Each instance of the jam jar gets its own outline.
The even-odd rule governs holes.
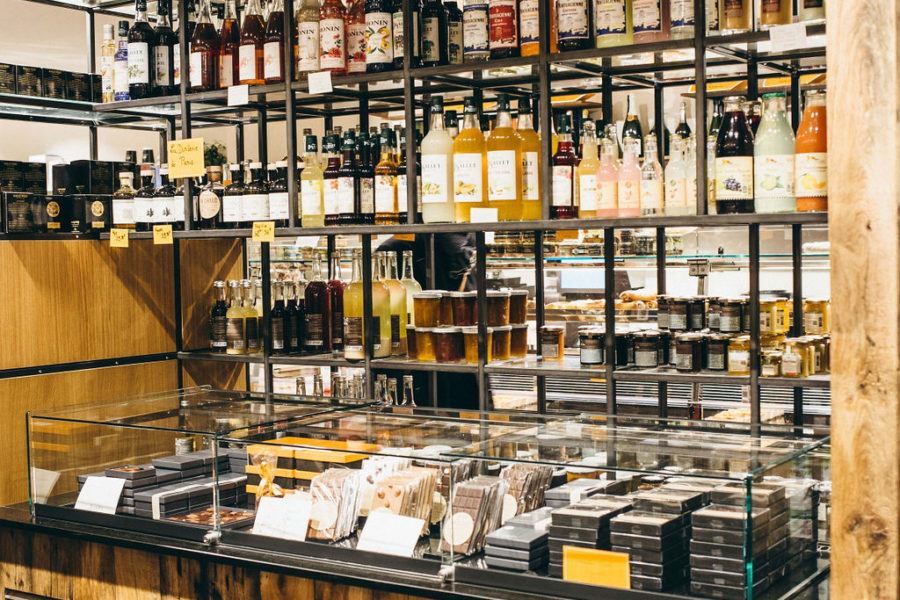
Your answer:
[[[454,326],[473,326],[477,324],[477,292],[473,291],[465,292],[454,291],[449,293],[450,301],[452,308]]]
[[[720,307],[720,299],[716,297],[708,297],[707,302],[707,328],[714,332],[719,330],[721,305]]]
[[[760,334],[774,335],[781,332],[778,327],[779,316],[775,299],[760,299],[759,305],[760,307]]]
[[[416,327],[425,327],[432,328],[438,325],[442,295],[441,291],[425,291],[413,294],[414,312],[414,319]]]
[[[775,330],[778,335],[786,333],[789,329],[790,321],[790,314],[788,306],[789,299],[785,297],[775,297]]]
[[[454,326],[453,307],[452,299],[451,295],[455,292],[447,291],[441,291],[440,310],[438,317],[438,326]]]
[[[700,331],[706,328],[706,297],[695,297],[690,299],[689,306],[689,315],[688,328],[693,331]]]
[[[750,331],[750,300],[746,296],[741,298],[741,331],[746,333]]]
[[[414,360],[417,359],[416,327],[413,325],[406,325],[407,349],[407,354],[409,358]]]
[[[492,342],[492,360],[509,360],[511,348],[511,327],[508,325],[503,326],[493,327]]]
[[[583,327],[579,329],[580,363],[584,366],[594,366],[604,364],[605,347],[604,330],[598,327]]]
[[[493,290],[486,291],[487,311],[487,325],[492,327],[505,326],[509,325],[510,321],[510,295],[509,291]]]
[[[640,231],[635,233],[634,238],[634,254],[640,256],[651,256],[656,254],[656,236],[655,232],[650,232]]]
[[[798,378],[808,376],[807,364],[807,343],[800,338],[787,338],[785,341],[785,349],[782,356],[782,376],[787,377]]]
[[[719,330],[723,333],[740,333],[742,325],[742,318],[741,313],[743,300],[739,298],[726,298],[720,300],[720,311]]]
[[[434,328],[417,327],[415,337],[416,337],[417,357],[418,361],[435,361],[435,350],[433,342],[433,334]],[[418,317],[418,311],[416,316]]]
[[[728,375],[742,376],[750,374],[750,336],[742,335],[731,338],[728,348]]]
[[[771,350],[763,352],[761,360],[761,376],[766,377],[777,377],[781,375],[782,352],[775,350]]]
[[[441,327],[433,329],[432,334],[434,352],[436,361],[440,363],[455,363],[464,360],[465,356],[462,329],[458,327]]]
[[[669,300],[668,325],[669,330],[677,332],[687,330],[689,325],[690,305],[690,298],[674,297]]]
[[[804,329],[807,334],[819,334],[826,333],[830,330],[829,315],[829,301],[820,299],[808,299],[803,302],[803,313]]]
[[[658,330],[669,330],[669,296],[665,295],[657,295],[657,312]]]
[[[526,324],[527,316],[527,306],[528,294],[527,290],[522,289],[510,290],[509,321],[511,325],[519,325]]]
[[[564,328],[560,326],[541,326],[539,334],[540,338],[541,356],[543,360],[563,360],[564,354]]]
[[[676,336],[677,357],[676,358],[676,370],[683,372],[700,372],[702,364],[702,336],[695,333],[687,333]]]
[[[634,337],[632,333],[627,331],[616,331],[615,338],[615,364],[618,366],[626,366],[630,364],[634,364]]]
[[[660,337],[659,332],[653,331],[642,331],[633,334],[634,344],[634,363],[637,368],[656,368],[659,363],[659,347]]]
[[[510,359],[526,359],[527,352],[528,324],[511,324],[510,355]]]
[[[727,367],[727,360],[729,343],[732,336],[728,334],[711,333],[707,338],[707,355],[706,368],[713,371],[725,371]]]
[[[465,362],[471,364],[478,364],[478,326],[467,326],[461,328],[463,334]],[[486,361],[490,362],[492,354],[492,329],[487,327],[486,336],[486,346],[487,354]]]

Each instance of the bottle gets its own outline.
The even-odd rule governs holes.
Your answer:
[[[353,131],[349,130],[344,133],[341,149],[341,164],[339,168],[337,182],[337,199],[339,219],[339,224],[344,225],[356,224],[357,220],[355,210],[358,202],[359,192],[359,172],[357,166],[357,157],[355,151],[355,140]]]
[[[140,169],[140,186],[134,197],[134,209],[135,231],[150,231],[155,220],[155,213],[152,199],[155,192],[153,166],[150,164],[143,163]]]
[[[487,208],[487,167],[486,144],[478,122],[478,109],[474,97],[470,96],[464,99],[464,117],[462,130],[453,142],[453,185],[456,223],[471,222],[471,208]]]
[[[805,22],[825,20],[825,0],[799,0],[799,22]]]
[[[399,146],[400,146],[397,183],[397,194],[398,216],[400,223],[407,223],[408,217],[407,163],[405,128],[401,127],[399,135]],[[417,205],[421,207],[423,191],[422,180],[422,167],[420,157],[420,153],[415,153],[416,165],[416,185]],[[417,211],[414,215],[415,222],[422,222],[421,217],[421,212]]]
[[[414,307],[413,296],[422,291],[421,286],[414,277],[413,266],[413,252],[409,250],[402,251],[402,278],[399,280],[406,290],[407,312],[406,320],[408,324],[414,324]]]
[[[185,226],[185,198],[184,185],[192,185],[193,179],[189,178],[183,178],[180,185],[175,189],[171,204],[172,208],[172,212],[173,230],[183,230]],[[195,206],[198,198],[196,190],[192,189]],[[198,212],[195,207],[192,218],[196,221]]]
[[[487,171],[487,195],[488,207],[497,209],[497,219],[501,221],[522,220],[522,140],[512,125],[509,98],[506,94],[498,94],[496,98],[497,106],[497,113],[495,125],[486,141]]]
[[[152,201],[153,205],[154,220],[153,224],[172,224],[174,229],[183,229],[183,200],[181,209],[182,219],[180,223],[176,222],[177,209],[175,195],[175,186],[171,184],[168,177],[169,169],[168,164],[162,164],[159,171],[160,181],[160,187],[155,190]],[[149,228],[152,230],[152,223]]]
[[[393,29],[393,11],[392,0],[365,0],[365,32],[364,63],[366,72],[373,73],[394,70],[395,51],[394,46],[395,33]]]
[[[552,201],[550,209],[550,219],[573,219],[578,217],[578,209],[575,188],[575,167],[579,163],[574,151],[571,129],[570,118],[567,113],[559,116],[557,132],[559,136],[559,147],[552,159],[552,171],[553,175],[552,188]]]
[[[619,176],[618,169],[614,155],[614,141],[605,136],[600,143],[600,158],[597,173],[597,203],[596,218],[611,218],[619,216],[618,211],[618,180]]]
[[[285,299],[285,315],[284,319],[285,335],[285,352],[290,354],[302,351],[300,343],[302,339],[302,330],[300,327],[301,312],[298,306],[296,294],[296,285],[294,281],[288,279],[283,282]]]
[[[129,171],[119,173],[120,188],[112,195],[112,219],[113,227],[135,230],[134,207],[134,199],[136,193],[132,186],[134,173]]]
[[[284,283],[280,281],[274,281],[271,285],[271,289],[273,304],[269,319],[269,332],[272,354],[277,355],[282,355],[287,352],[286,331],[286,315],[284,295]]]
[[[425,0],[421,11],[422,25],[422,65],[428,67],[448,64],[449,60],[448,37],[448,15],[441,0]]]
[[[617,166],[621,164],[621,157],[623,154],[623,150],[618,138],[616,124],[610,123],[605,126],[606,138],[612,142],[612,149],[613,157],[616,162]]]
[[[707,163],[706,167],[707,173],[707,210],[708,214],[717,214],[716,193],[716,152],[717,136],[707,136]]]
[[[596,0],[594,6],[594,20],[595,46],[600,48],[633,44],[632,4],[632,0]]]
[[[641,212],[640,203],[640,191],[641,171],[638,161],[638,141],[632,137],[625,137],[623,143],[624,147],[622,164],[618,169],[619,176],[617,189],[618,193],[618,216],[623,217],[631,217],[640,216]]]
[[[405,55],[404,38],[404,25],[403,0],[394,2],[391,10],[392,24],[392,44],[394,57],[393,66],[395,70],[402,69]],[[414,18],[411,23],[413,31],[412,45],[413,55],[411,66],[415,67],[418,56],[418,19]],[[413,14],[417,14],[420,2],[417,0],[410,0],[410,10]]]
[[[556,0],[556,12],[558,43],[559,51],[575,50],[589,48],[591,41],[591,31],[588,0]]]
[[[715,157],[716,184],[715,193],[718,214],[733,213],[750,213],[754,212],[753,165],[754,144],[752,132],[747,123],[746,117],[741,107],[742,98],[738,96],[730,96],[725,99],[725,111],[722,125],[717,136]]]
[[[623,128],[622,135],[623,139],[626,137],[631,137],[637,142],[638,152],[637,156],[642,158],[643,154],[642,144],[643,134],[641,124],[637,112],[634,96],[634,94],[628,93],[627,98],[626,118]]]
[[[645,151],[643,163],[641,168],[640,201],[641,214],[645,216],[663,214],[663,171],[657,156],[657,144],[655,134],[649,133],[645,141]]]
[[[370,225],[375,223],[375,206],[374,201],[375,187],[375,162],[374,145],[370,142],[369,134],[363,131],[357,139],[356,153],[359,158],[358,175],[359,181],[356,202],[354,207],[357,223]]]
[[[154,95],[159,96],[176,94],[180,92],[174,84],[174,70],[173,51],[176,41],[176,36],[172,29],[169,17],[169,0],[160,0],[157,5],[157,22],[155,30],[155,43],[152,50],[153,56],[153,68],[154,76],[152,89]]]
[[[317,354],[330,353],[332,340],[331,335],[331,295],[322,273],[318,252],[314,257],[310,281],[308,283],[305,290],[305,334],[304,347],[307,352]]]
[[[218,70],[219,42],[217,33],[211,19],[209,0],[201,0],[200,15],[194,31],[190,46],[189,69],[190,76],[189,81],[191,91],[195,92],[210,91],[218,88]]]
[[[541,150],[540,135],[534,130],[531,99],[527,96],[519,99],[518,106],[517,132],[521,140],[522,170],[522,220],[538,220],[542,219],[541,186]]]
[[[222,204],[224,189],[222,182],[222,166],[209,166],[206,168],[207,178],[207,183],[200,191],[197,203],[200,229],[214,229],[220,227],[222,223]]]
[[[242,216],[245,227],[252,227],[254,221],[261,221],[269,219],[268,191],[268,186],[265,180],[263,165],[259,162],[253,162],[249,164],[251,180],[246,186],[244,190],[242,209]]]
[[[227,303],[225,282],[221,280],[216,280],[213,285],[216,298],[215,302],[210,312],[210,319],[209,323],[210,335],[210,351],[224,354],[227,350],[227,316],[228,308]]]
[[[792,0],[761,0],[761,11],[759,17],[759,21],[761,29],[767,29],[774,26],[790,24],[792,21]],[[798,0],[802,4],[803,0]]]
[[[103,40],[100,53],[100,65],[102,98],[102,102],[107,103],[115,100],[114,72],[115,66],[116,43],[114,37],[113,24],[104,24],[103,29]]]
[[[367,32],[365,4],[365,0],[348,0],[346,12],[347,73],[363,73],[367,71]]]
[[[490,52],[490,58],[505,58],[519,56],[518,7],[517,0],[489,0],[488,4],[489,10]]]
[[[246,339],[246,353],[253,353],[259,352],[262,348],[262,343],[259,323],[262,313],[256,309],[257,298],[256,287],[247,279],[241,281],[241,285],[243,292],[243,298],[244,328]]]
[[[474,63],[486,61],[490,55],[489,7],[488,0],[463,0],[463,63]]]
[[[445,126],[451,138],[455,140],[459,132],[458,112],[454,110],[446,110],[444,117]]]
[[[221,33],[222,27],[224,23],[225,5],[224,3],[216,3],[214,6],[213,23],[221,39]]]
[[[680,114],[679,123],[674,133],[684,139],[686,139],[691,133],[691,129],[687,122],[686,103],[682,102],[680,105]]]
[[[289,223],[289,209],[290,202],[288,194],[287,175],[287,161],[278,161],[275,165],[275,177],[270,182],[268,186],[268,201],[269,219],[275,221],[275,227],[287,227]]]
[[[173,67],[174,85],[180,88],[182,71],[181,66],[180,32],[176,29],[176,42],[173,48]],[[188,50],[190,50],[190,42],[192,39],[196,24],[194,9],[194,0],[183,0],[187,2],[186,7],[188,17],[186,35],[186,40],[188,40]],[[190,80],[188,80],[188,87],[190,87]],[[183,24],[179,23],[180,28]]]
[[[683,146],[684,158],[684,166],[686,177],[686,210],[685,214],[692,215],[697,214],[697,174],[696,151],[696,137],[692,133],[684,142]]]
[[[346,35],[345,27],[346,13],[341,0],[325,0],[320,9],[319,36],[319,70],[324,71],[331,71],[333,75],[341,75],[346,73],[347,66]]]
[[[323,140],[323,152],[327,160],[324,176],[324,205],[325,225],[340,225],[339,184],[339,174],[341,163],[341,155],[337,152],[338,136],[334,134],[326,134]]]
[[[155,43],[155,35],[147,20],[147,0],[135,0],[135,20],[127,35],[128,39],[127,51],[129,94],[131,99],[148,98],[151,94],[151,81],[153,81],[152,64],[150,57],[150,52]]]
[[[373,358],[389,357],[392,353],[391,298],[390,290],[385,282],[382,270],[383,262],[377,252],[372,262],[372,295],[374,344],[373,345]]]
[[[797,206],[794,190],[795,178],[795,136],[787,119],[785,97],[783,93],[770,93],[763,96],[765,107],[759,128],[754,138],[754,172],[755,210],[760,213],[781,212],[796,212]]]
[[[118,28],[118,33],[119,37],[117,45],[117,49],[114,56],[113,82],[114,88],[114,101],[126,101],[130,99],[129,88],[128,53],[128,44],[127,39],[129,27],[129,21],[119,21]]]
[[[597,176],[600,164],[597,154],[598,148],[594,122],[588,119],[584,123],[581,141],[582,149],[582,157],[577,169],[576,204],[579,218],[593,218],[597,217],[598,199],[598,183]]]
[[[748,31],[751,29],[751,21],[752,9],[751,0],[723,0],[723,8],[721,21],[722,25],[723,33],[727,34]]]
[[[250,0],[246,6],[240,33],[239,60],[239,84],[265,84],[264,73],[264,60],[265,26],[262,15],[262,11],[258,0]]]
[[[382,225],[395,225],[400,223],[397,202],[397,187],[398,167],[394,159],[394,152],[391,131],[386,129],[380,133],[380,146],[381,152],[380,159],[375,168],[375,224]]]
[[[231,183],[223,190],[222,207],[222,215],[220,225],[223,228],[236,228],[240,227],[244,220],[243,199],[245,191],[243,165],[239,164],[231,164],[229,168]]]
[[[320,14],[318,0],[303,0],[297,11],[295,21],[297,25],[298,34],[297,47],[295,53],[297,57],[297,72],[299,77],[304,78],[311,72],[319,71],[320,48],[319,41],[320,34],[319,29]]]
[[[274,5],[270,11],[266,22],[265,33],[265,42],[263,48],[263,76],[267,84],[283,82],[285,74],[284,53],[285,36],[284,29],[284,5],[283,0],[275,0]]]
[[[759,124],[761,120],[761,103],[758,101],[748,101],[743,104],[743,109],[747,119],[748,124],[754,136],[756,135]]]
[[[343,310],[344,300],[344,295],[347,285],[341,280],[341,261],[339,252],[333,252],[331,256],[331,275],[327,285],[330,296],[330,313],[331,351],[336,354],[343,352],[344,346],[344,339],[343,335],[344,327],[344,314]]]
[[[521,56],[534,56],[538,54],[540,46],[539,41],[540,36],[539,17],[539,12],[540,0],[519,0],[519,24],[520,52]]]
[[[365,342],[364,325],[362,266],[361,249],[354,249],[352,257],[352,272],[351,281],[343,293],[344,325],[344,358],[348,360],[365,360],[365,355],[364,340]]]
[[[665,168],[664,176],[665,182],[665,191],[664,214],[673,216],[689,214],[687,175],[686,166],[684,159],[684,146],[688,141],[677,134],[672,140],[670,159]]]
[[[671,23],[670,18],[670,0],[632,0],[633,41],[636,44],[669,40]]]
[[[827,178],[827,139],[826,96],[824,91],[809,90],[806,94],[806,104],[796,137],[796,165],[795,170],[796,182],[795,186],[797,210],[802,212],[811,211],[826,211],[828,207]]]
[[[713,113],[711,119],[708,136],[717,136],[722,123],[724,110],[724,104],[722,100],[719,100],[714,103]]]
[[[231,302],[226,312],[226,354],[247,354],[246,319],[246,314],[244,310],[240,282],[231,279],[228,283],[231,295]]]
[[[670,31],[672,39],[688,39],[694,37],[695,24],[694,11],[694,6],[695,0],[670,0]],[[709,0],[698,0],[708,2]]]
[[[448,58],[449,64],[463,64],[463,15],[462,11],[459,7],[456,0],[449,0],[445,4],[448,20]]]
[[[317,137],[311,133],[311,129],[305,129],[305,152],[303,157],[304,167],[300,173],[300,199],[301,227],[324,227],[324,205],[323,194],[324,186],[322,169],[320,168],[317,150]]]
[[[453,222],[455,217],[452,192],[453,178],[452,165],[453,141],[444,127],[442,96],[433,96],[431,102],[431,126],[429,132],[422,141],[422,185],[423,219],[424,223]]]
[[[381,253],[383,280],[389,291],[390,298],[389,305],[390,315],[391,355],[396,356],[407,355],[407,338],[406,331],[408,315],[407,304],[407,293],[406,288],[398,278],[396,259],[396,255],[392,253]]]

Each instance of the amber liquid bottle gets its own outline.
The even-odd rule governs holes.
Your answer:
[[[266,84],[283,82],[285,70],[284,65],[284,45],[285,41],[284,30],[284,13],[283,0],[276,0],[275,4],[269,14],[266,26],[264,52],[264,76]]]
[[[262,12],[258,0],[249,0],[243,20],[241,29],[239,53],[239,84],[264,84],[264,61],[265,27],[262,16]]]
[[[203,0],[200,11],[200,15],[191,40],[189,61],[190,87],[192,92],[210,91],[218,88],[218,73],[219,37],[214,25],[212,24],[209,0]]]
[[[323,143],[323,149],[327,156],[327,163],[324,173],[324,185],[325,225],[340,225],[339,206],[339,181],[342,158],[338,150],[338,138],[337,134],[330,134]]]
[[[315,256],[310,280],[306,287],[305,294],[305,335],[304,346],[306,351],[314,354],[327,353],[331,352],[332,341],[331,332],[331,292],[322,274],[318,255]]]
[[[239,80],[239,64],[238,57],[240,41],[240,31],[238,26],[234,4],[234,0],[227,0],[225,16],[220,34],[219,81],[220,88],[225,88],[237,84]]]

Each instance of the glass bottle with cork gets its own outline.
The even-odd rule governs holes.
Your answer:
[[[234,0],[225,0],[225,13],[220,34],[219,65],[219,88],[226,88],[238,83],[240,79],[238,58],[240,42],[240,28],[238,24]]]
[[[574,148],[572,137],[570,118],[568,114],[562,114],[558,120],[557,132],[559,136],[559,143],[558,148],[552,159],[552,171],[553,175],[552,188],[552,200],[550,210],[550,219],[573,219],[578,217],[578,209],[575,188],[575,169],[578,163]]]
[[[155,34],[147,20],[147,0],[135,0],[135,19],[127,34],[127,66],[129,98],[133,100],[151,97],[152,88],[151,83],[154,79],[152,71],[153,63],[150,56],[151,49],[155,43]]]
[[[218,76],[219,68],[218,61],[220,48],[218,34],[212,22],[209,0],[202,0],[199,17],[191,39],[189,61],[189,84],[192,92],[200,92],[213,90],[218,88]]]
[[[239,84],[261,85],[265,83],[264,70],[264,48],[266,32],[259,0],[250,0],[246,6],[241,28],[239,52]]]
[[[753,161],[754,145],[753,136],[741,106],[743,98],[737,96],[730,96],[725,99],[725,111],[722,124],[717,137],[715,156],[715,195],[718,214],[733,213],[750,213],[754,212]]]

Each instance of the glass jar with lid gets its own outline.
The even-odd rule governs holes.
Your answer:
[[[750,374],[750,336],[742,335],[731,338],[728,349],[728,375],[744,376]]]
[[[820,334],[830,332],[829,311],[829,301],[822,299],[806,299],[803,303],[804,328],[806,333],[811,334]]]
[[[435,361],[435,351],[432,333],[435,328],[423,327],[417,327],[415,337],[416,337],[417,359],[422,362]],[[418,319],[418,311],[416,316]]]
[[[407,354],[409,358],[414,360],[418,357],[417,351],[416,328],[414,325],[406,325],[407,347]]]
[[[784,334],[789,330],[790,318],[788,306],[789,299],[785,297],[775,297],[775,318],[776,316],[775,329],[777,334]]]
[[[509,325],[510,321],[510,294],[508,291],[496,290],[488,290],[486,293],[487,309],[487,325],[492,327],[505,326]]]
[[[510,359],[526,359],[527,352],[528,324],[522,324],[515,324],[511,325],[510,354]]]
[[[777,377],[781,375],[782,352],[775,350],[769,350],[762,353],[760,374],[764,377]]]
[[[808,346],[806,341],[801,338],[787,338],[785,341],[785,349],[782,358],[782,375],[786,377],[799,378],[808,376]]]
[[[605,345],[604,330],[599,327],[580,327],[579,332],[580,360],[581,366],[594,366],[604,364]]]
[[[432,328],[438,325],[442,295],[441,291],[424,291],[413,294],[414,315],[414,319],[416,327],[425,327]]]
[[[743,300],[739,298],[726,298],[720,300],[720,308],[719,331],[723,333],[740,333],[742,325],[742,308]]]
[[[511,348],[511,328],[508,324],[503,326],[493,327],[492,342],[492,360],[509,360]]]
[[[776,301],[773,297],[759,300],[760,312],[760,334],[774,335],[780,332],[777,325],[779,318]]]
[[[656,368],[659,363],[659,346],[660,336],[658,331],[649,330],[633,333],[634,345],[634,363],[637,368]]]
[[[657,313],[658,329],[663,330],[669,330],[669,296],[665,295],[657,295]]]
[[[433,329],[432,334],[433,344],[435,359],[438,363],[455,363],[464,360],[465,356],[462,329],[459,327],[440,327]]]
[[[689,319],[688,328],[693,331],[699,331],[706,328],[706,297],[695,297],[690,299],[689,306]]]
[[[707,327],[712,331],[719,331],[720,321],[720,312],[721,310],[719,297],[709,297],[707,301]]]
[[[454,326],[473,326],[477,324],[477,292],[473,291],[464,292],[454,291],[449,293],[449,296],[452,308]]]
[[[676,346],[677,350],[676,359],[676,369],[681,372],[700,372],[702,364],[702,339],[701,335],[694,333],[685,333],[676,336]]]
[[[640,256],[651,256],[656,254],[656,236],[655,232],[641,231],[637,231],[634,235],[633,240],[634,254]]]
[[[438,318],[438,326],[453,326],[454,324],[452,294],[455,292],[447,291],[441,291],[440,311]]]
[[[741,298],[741,331],[746,333],[750,331],[750,300],[746,296]]]
[[[689,325],[690,303],[690,298],[674,297],[669,300],[668,323],[668,327],[670,331],[678,332],[687,330]]]
[[[727,368],[727,361],[729,344],[732,336],[728,334],[712,333],[707,338],[707,357],[706,368],[713,371],[725,371]]]
[[[616,331],[615,338],[615,364],[618,366],[626,366],[634,363],[634,338],[632,333],[627,331]]]
[[[510,291],[509,321],[511,325],[518,325],[525,324],[527,320],[527,307],[528,291],[523,289],[516,289]]]
[[[540,340],[541,356],[543,360],[563,360],[564,356],[564,328],[560,326],[548,326],[546,325],[541,327],[539,332]]]
[[[478,326],[467,326],[461,328],[463,336],[464,346],[465,362],[471,364],[478,364]],[[486,362],[490,362],[492,355],[492,346],[493,328],[486,328],[486,349],[487,353]]]

